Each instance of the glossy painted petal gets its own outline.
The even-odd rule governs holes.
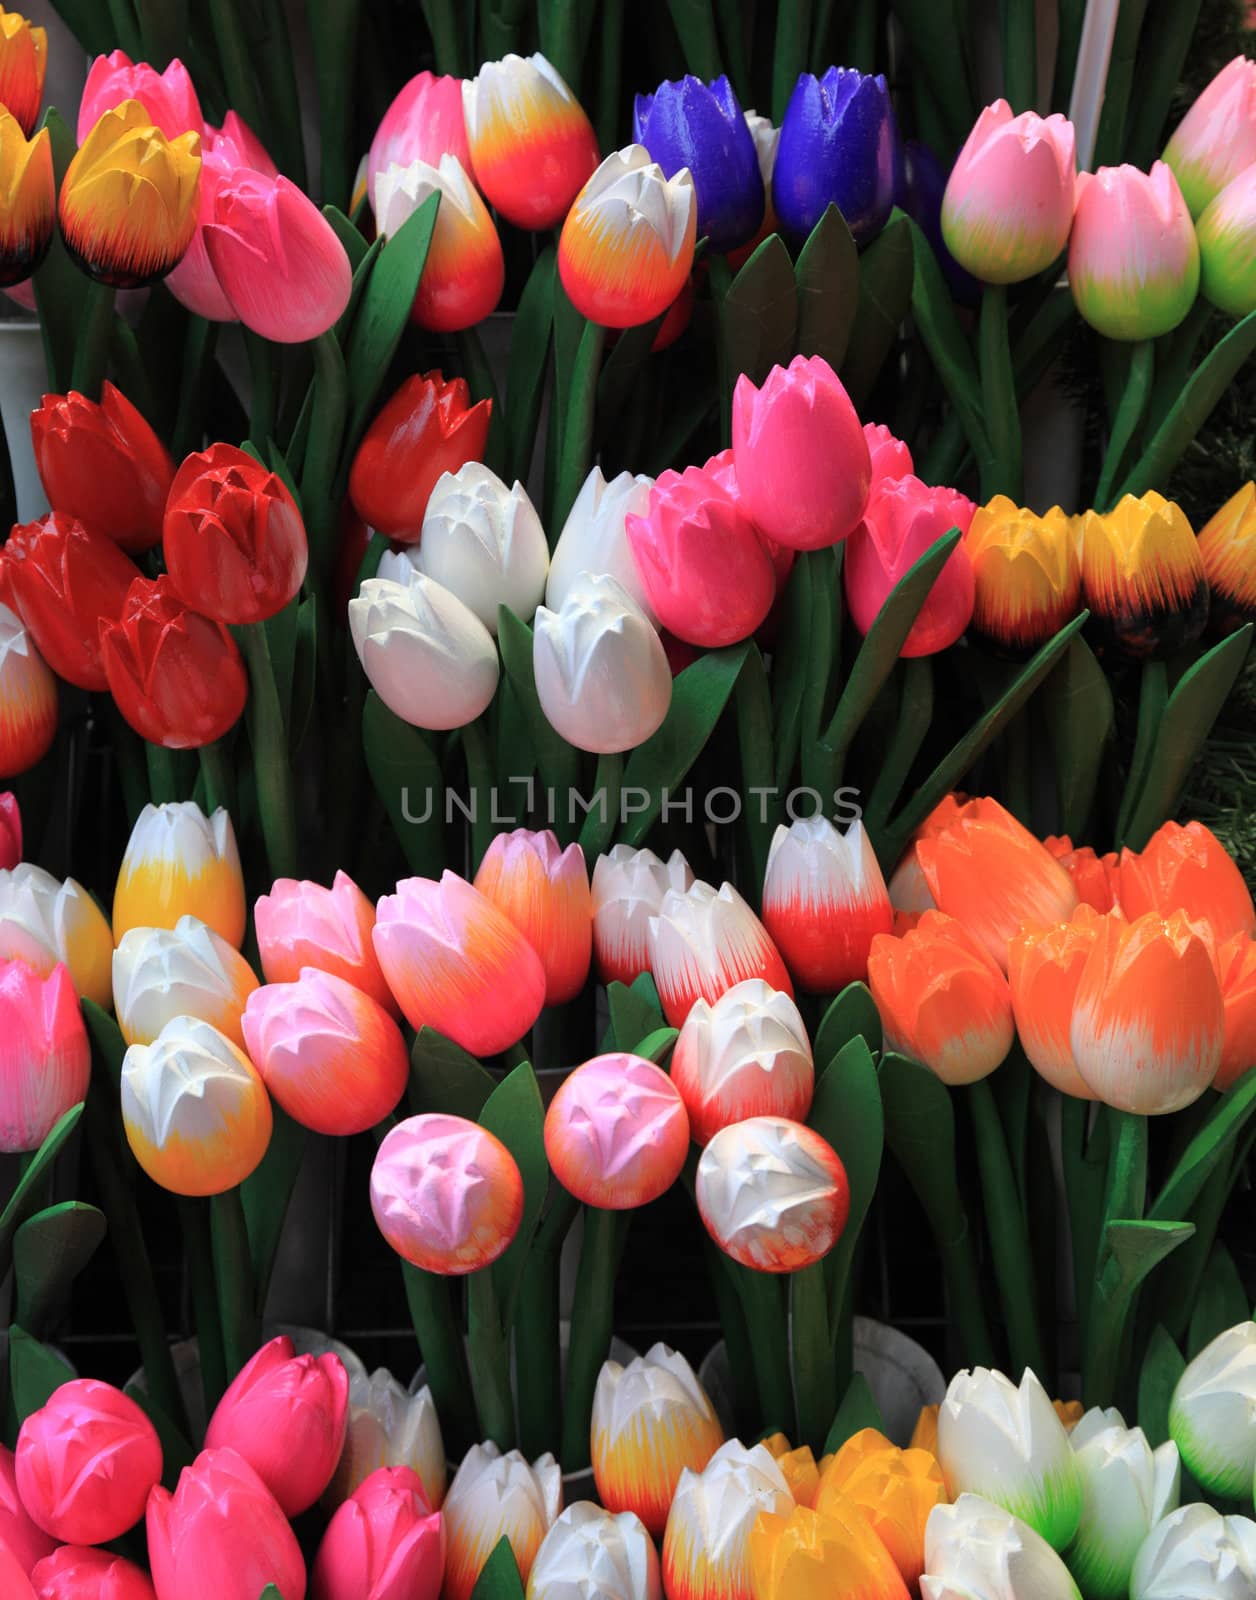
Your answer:
[[[761,1514],[750,1535],[748,1547],[754,1600],[818,1600],[822,1595],[843,1594],[854,1600],[908,1600],[908,1591],[891,1557],[860,1512],[845,1502],[838,1502],[826,1516],[799,1505],[786,1515]]]
[[[0,104],[0,289],[28,279],[43,260],[52,239],[56,222],[56,201],[50,135],[43,129],[28,142],[17,119]]]
[[[975,589],[972,623],[974,630],[1005,651],[1025,654],[1046,642],[1080,610],[1081,568],[1079,552],[1067,517],[1057,505],[1040,517],[1000,494],[975,511],[963,543],[973,570]]]
[[[1256,1323],[1250,1321],[1238,1324],[1217,1336],[1190,1362],[1177,1383],[1170,1406],[1169,1427],[1187,1470],[1205,1490],[1231,1500],[1246,1499],[1256,1467]]]
[[[439,1600],[447,1541],[443,1517],[430,1506],[417,1475],[404,1466],[376,1470],[335,1512],[320,1544],[310,1574],[310,1600]]]
[[[473,885],[514,923],[539,956],[546,973],[546,1005],[563,1004],[573,999],[584,986],[591,960],[593,923],[589,880],[583,852],[577,843],[562,849],[553,833],[519,829],[495,836],[477,872]]]
[[[501,1538],[508,1538],[522,1581],[526,1583],[541,1543],[558,1516],[562,1501],[561,1471],[553,1457],[545,1453],[530,1465],[516,1449],[503,1455],[491,1441],[471,1446],[458,1469],[442,1508],[448,1540],[443,1600],[469,1600],[480,1572]]]
[[[28,136],[34,129],[42,100],[47,61],[47,36],[44,27],[35,27],[17,11],[0,9],[0,102],[16,119]]]
[[[22,961],[42,978],[50,975],[59,962],[65,964],[78,995],[108,1009],[112,999],[111,966],[113,952],[109,925],[93,897],[73,877],[61,881],[31,862],[23,862],[10,869],[0,870],[0,959]]]
[[[466,173],[471,171],[460,79],[424,71],[411,78],[396,95],[381,120],[370,147],[367,170],[367,196],[373,199],[377,178],[393,164],[405,168],[416,160],[438,167],[442,156],[448,153],[456,158]]]
[[[763,892],[763,921],[800,987],[812,992],[834,994],[851,982],[866,979],[868,954],[874,935],[891,931],[892,913],[887,888],[863,824],[855,821],[843,836],[825,817],[815,816],[778,827],[771,843]]]
[[[559,611],[577,587],[591,577],[605,573],[616,581],[652,622],[656,620],[649,608],[646,592],[635,564],[625,529],[626,515],[644,516],[648,511],[653,479],[623,471],[608,483],[596,464],[587,475],[554,549],[546,582],[545,605],[552,611]]]
[[[658,1555],[640,1519],[629,1511],[614,1515],[587,1501],[579,1501],[564,1510],[550,1528],[537,1553],[528,1578],[527,1600],[570,1600],[575,1594],[593,1600],[662,1600]]]
[[[456,155],[445,152],[434,164],[415,159],[405,166],[390,163],[374,180],[373,205],[380,234],[393,236],[433,193],[440,196],[435,225],[412,310],[413,319],[419,326],[436,333],[458,332],[483,320],[496,309],[504,287],[505,267],[501,244],[494,222]]]
[[[593,939],[598,972],[604,983],[618,981],[629,985],[650,966],[649,922],[657,914],[669,889],[683,894],[694,883],[693,874],[682,854],[677,849],[664,864],[652,851],[619,844],[595,862],[591,888],[594,919]]]
[[[1159,827],[1141,852],[1121,851],[1118,892],[1123,912],[1132,919],[1154,910],[1165,916],[1180,910],[1192,921],[1205,923],[1219,944],[1236,934],[1256,935],[1256,909],[1240,869],[1215,834],[1203,823],[1194,820],[1183,826],[1171,820]]]
[[[1256,483],[1250,480],[1239,488],[1199,531],[1198,545],[1209,590],[1209,617],[1221,633],[1228,633],[1256,616]]]
[[[510,487],[480,462],[470,462],[438,479],[429,500],[422,525],[422,540],[411,556],[419,571],[454,594],[477,617],[491,635],[496,635],[499,609],[505,604],[523,621],[530,621],[544,594],[549,558],[544,529],[530,499],[520,482]]]
[[[207,817],[193,801],[146,806],[135,823],[121,866],[113,898],[113,934],[118,943],[129,929],[139,927],[173,928],[183,915],[195,916],[237,948],[243,943],[246,917],[242,872],[233,828],[227,811],[220,808]]]
[[[932,1453],[919,1449],[899,1449],[875,1429],[862,1429],[847,1440],[825,1466],[816,1496],[814,1509],[824,1517],[845,1505],[862,1515],[890,1555],[911,1593],[916,1593],[925,1562],[925,1529],[934,1506],[945,1502],[947,1493],[941,1468]]]
[[[1213,1082],[1213,1088],[1227,1090],[1256,1064],[1256,941],[1240,932],[1218,948],[1217,964],[1224,1009],[1224,1040],[1220,1064]]]
[[[1152,490],[1137,498],[1127,494],[1109,514],[1086,513],[1082,542],[1083,601],[1091,611],[1099,641],[1134,659],[1167,659],[1200,636],[1207,616],[1208,590],[1200,548],[1182,508]]]
[[[79,105],[76,142],[83,145],[103,114],[120,106],[127,100],[138,101],[153,124],[171,141],[190,130],[200,134],[204,126],[203,114],[191,77],[183,63],[176,56],[160,73],[146,62],[133,62],[123,50],[115,50],[111,54],[96,57],[88,73]]]
[[[1129,1600],[1180,1600],[1185,1595],[1207,1596],[1207,1600],[1244,1600],[1256,1590],[1256,1522],[1239,1515],[1224,1516],[1208,1504],[1193,1503],[1174,1512],[1156,1525],[1138,1552],[1130,1581]]]
[[[1033,1596],[1035,1600],[1082,1600],[1065,1564],[1048,1543],[1025,1522],[978,1494],[962,1493],[954,1505],[941,1505],[932,1510],[926,1530],[926,1571],[921,1580],[921,1600],[1019,1600],[1020,1595]]]
[[[1070,920],[1046,927],[1027,924],[1013,937],[1009,949],[1009,983],[1018,1038],[1027,1058],[1045,1080],[1063,1093],[1082,1099],[1097,1098],[1078,1072],[1072,1054],[1071,1031],[1074,1006],[1084,967],[1098,937],[1101,915],[1085,904],[1078,906]]]
[[[336,1470],[323,1503],[332,1508],[347,1499],[374,1473],[385,1467],[404,1467],[413,1471],[421,1482],[428,1505],[438,1507],[443,1500],[446,1487],[446,1456],[439,1422],[430,1389],[425,1385],[411,1395],[386,1369],[379,1368],[368,1375],[364,1370],[351,1373],[345,1442]]]
[[[663,1543],[663,1575],[668,1600],[754,1600],[748,1548],[751,1531],[760,1512],[786,1517],[793,1508],[793,1498],[784,1475],[763,1442],[747,1449],[738,1439],[722,1444],[700,1472],[687,1468],[681,1474],[668,1516]]]
[[[623,1052],[598,1056],[580,1066],[564,1080],[549,1107],[545,1121],[545,1152],[559,1182],[585,1204],[612,1210],[633,1210],[661,1196],[680,1176],[689,1147],[689,1121],[681,1095],[666,1072],[645,1059]]]
[[[19,959],[0,962],[0,1149],[7,1154],[36,1151],[61,1116],[86,1099],[90,1076],[90,1046],[68,970],[62,965],[55,966],[47,976],[41,976]]]
[[[340,977],[395,1014],[398,1008],[380,969],[371,938],[375,920],[375,907],[349,875],[337,870],[331,889],[310,881],[279,879],[254,903],[254,923],[264,977],[268,984],[293,983],[308,966]]]
[[[708,883],[696,882],[684,890],[668,889],[649,925],[650,965],[668,1023],[680,1028],[697,998],[713,1002],[735,985],[749,978],[762,978],[771,987],[793,996],[792,982],[779,953],[760,921],[731,884],[724,883],[718,891]]]
[[[14,778],[40,760],[52,743],[57,727],[57,692],[55,676],[41,658],[16,613],[0,603],[0,774]]]
[[[226,939],[192,916],[181,916],[173,929],[133,928],[123,936],[112,956],[112,996],[120,1030],[127,1044],[151,1044],[175,1016],[191,1016],[208,1023],[243,1048],[245,1043],[240,1022],[248,999],[258,989],[258,981],[248,963]]]
[[[1200,253],[1190,215],[1171,169],[1162,162],[1155,162],[1149,175],[1132,166],[1102,167],[1080,185],[1068,256],[1069,284],[1080,315],[1103,336],[1118,340],[1143,340],[1165,334],[1179,325],[1194,304],[1200,281]]]
[[[1165,147],[1162,159],[1174,172],[1192,216],[1198,218],[1208,205],[1231,181],[1256,162],[1256,65],[1245,56],[1236,57],[1220,70],[1191,106]]]
[[[908,570],[942,537],[955,527],[966,533],[976,509],[967,498],[950,489],[929,487],[913,476],[906,475],[883,483],[847,542],[843,572],[844,587],[852,618],[860,632],[867,635],[891,592]],[[949,554],[901,649],[904,659],[934,654],[950,646],[960,637],[972,616],[975,588],[971,561],[962,540]]]
[[[1127,1600],[1131,1573],[1138,1551],[1153,1527],[1178,1506],[1181,1472],[1177,1445],[1170,1440],[1153,1451],[1141,1428],[1127,1428],[1119,1413],[1093,1409],[1084,1416],[1072,1433],[1071,1441],[1082,1485],[1083,1509],[1081,1522],[1065,1560],[1089,1600]]]
[[[707,238],[710,249],[723,253],[747,242],[755,233],[764,217],[765,196],[756,143],[728,78],[722,76],[707,84],[689,74],[680,80],[663,82],[653,94],[635,96],[633,137],[670,178],[683,168],[692,173],[697,199],[697,235]]]
[[[890,215],[901,156],[895,117],[885,76],[865,75],[852,68],[830,67],[820,79],[805,72],[797,81],[782,120],[772,179],[772,203],[783,229],[800,241],[809,235],[830,203],[836,204],[857,242],[863,243],[877,234]]]

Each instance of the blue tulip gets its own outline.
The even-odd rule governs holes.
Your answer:
[[[784,232],[799,240],[806,238],[831,202],[837,205],[858,243],[874,237],[884,225],[892,209],[901,160],[896,122],[885,77],[860,74],[856,69],[830,67],[822,79],[806,73],[799,78],[783,118],[773,181],[773,205]]]
[[[736,95],[725,75],[707,85],[691,74],[678,81],[664,81],[653,95],[637,95],[634,108],[634,136],[669,178],[686,166],[693,179],[697,204],[697,232],[708,239],[710,249],[724,253],[753,238],[764,218],[765,194],[755,145]]]

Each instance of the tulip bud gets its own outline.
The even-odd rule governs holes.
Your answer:
[[[148,1575],[135,1564],[105,1549],[64,1544],[33,1568],[30,1575],[32,1589],[37,1600],[157,1600]]]
[[[20,960],[41,977],[48,977],[59,963],[65,963],[79,996],[108,1009],[111,1002],[110,968],[113,942],[107,921],[93,898],[71,877],[62,882],[33,863],[23,862],[0,872],[0,960]]]
[[[685,168],[669,179],[639,143],[611,153],[598,167],[576,197],[564,222],[557,251],[561,283],[576,309],[589,319],[612,328],[634,327],[651,321],[665,312],[680,293],[692,269],[696,239],[697,206],[693,179]]]
[[[753,1526],[748,1543],[752,1590],[755,1600],[790,1600],[799,1594],[843,1594],[875,1596],[877,1600],[908,1600],[908,1592],[887,1550],[858,1512],[840,1501],[826,1517],[799,1505],[784,1515],[762,1514]]]
[[[1199,217],[1213,198],[1256,161],[1256,63],[1239,55],[1222,68],[1191,106],[1164,149],[1163,160],[1173,170],[1192,217]]]
[[[598,1056],[576,1068],[561,1084],[545,1116],[544,1138],[547,1157],[560,1183],[585,1204],[609,1210],[633,1210],[660,1197],[679,1178],[689,1148],[689,1122],[680,1093],[666,1072],[645,1059],[623,1052]]]
[[[135,824],[121,866],[113,900],[113,935],[119,944],[127,931],[137,927],[173,928],[183,915],[195,916],[237,948],[242,944],[246,917],[242,874],[232,823],[226,810],[219,808],[208,818],[193,801],[146,805]]]
[[[907,475],[885,482],[868,503],[864,518],[848,541],[842,579],[853,622],[866,636],[890,595],[909,569],[941,538],[955,527],[966,533],[975,511],[971,501],[951,489],[929,487],[913,476]],[[960,637],[972,616],[975,588],[971,561],[962,541],[951,550],[900,651],[903,659],[929,655],[949,647]]]
[[[349,626],[364,672],[382,701],[394,714],[415,726],[441,731],[470,724],[487,709],[496,691],[500,668],[492,636],[471,610],[448,589],[416,570],[410,573],[405,584],[385,578],[367,579],[349,605]]]
[[[380,970],[371,939],[375,918],[374,905],[348,875],[338,870],[330,889],[307,880],[279,879],[254,904],[254,920],[263,973],[268,984],[294,982],[303,968],[312,967],[342,978],[395,1014],[397,1006]]]
[[[1228,1089],[1256,1063],[1256,942],[1244,934],[1237,934],[1220,946],[1217,953],[1217,968],[1222,994],[1225,1021],[1221,1062],[1213,1081],[1213,1087],[1220,1091]]]
[[[737,1439],[720,1445],[702,1470],[683,1469],[667,1518],[663,1547],[663,1575],[668,1600],[754,1600],[749,1553],[750,1534],[760,1513],[787,1517],[793,1508],[793,1497],[780,1468],[762,1442],[748,1449]]]
[[[1207,1596],[1207,1600],[1246,1600],[1256,1589],[1256,1522],[1238,1515],[1224,1516],[1207,1504],[1193,1503],[1172,1513],[1153,1528],[1137,1554],[1130,1580],[1129,1600],[1182,1600],[1185,1595]]]
[[[323,1493],[337,1465],[345,1438],[349,1380],[343,1363],[334,1354],[297,1356],[291,1339],[282,1335],[267,1342],[233,1379],[210,1419],[205,1439],[207,1449],[230,1448],[248,1462],[290,1519],[308,1509]]]
[[[534,619],[533,664],[538,699],[549,723],[570,745],[599,754],[633,750],[661,727],[671,703],[672,677],[663,645],[645,615],[612,577],[598,575],[585,578],[570,592],[558,612],[540,605]]]
[[[1256,915],[1251,894],[1238,867],[1211,829],[1196,820],[1183,826],[1171,820],[1159,827],[1141,852],[1121,851],[1119,875],[1119,897],[1124,914],[1132,920],[1154,910],[1165,917],[1180,909],[1191,921],[1205,923],[1219,944],[1236,934],[1256,935]]]
[[[337,1505],[348,1498],[374,1474],[384,1467],[407,1467],[419,1477],[428,1505],[438,1508],[444,1498],[446,1485],[446,1459],[440,1426],[430,1389],[425,1385],[412,1395],[385,1369],[379,1368],[368,1376],[364,1372],[352,1373],[349,1383],[347,1428],[342,1453],[327,1493],[327,1504]]]
[[[9,1552],[22,1572],[28,1574],[57,1548],[57,1541],[34,1522],[21,1501],[16,1483],[14,1454],[6,1447],[0,1444],[0,1550]]]
[[[1098,938],[1103,918],[1087,904],[1079,905],[1069,921],[1049,926],[1024,924],[1009,946],[1009,982],[1017,1034],[1026,1057],[1045,1080],[1062,1093],[1081,1099],[1097,1098],[1077,1070],[1071,1047],[1071,1029],[1076,996],[1087,960]]]
[[[255,1170],[267,1150],[272,1130],[272,1110],[263,1082],[248,1058],[219,1031],[192,1017],[173,1017],[151,1045],[131,1045],[124,1056],[121,1077],[121,1105],[124,1130],[134,1156],[153,1181],[176,1194],[192,1196],[220,1194],[238,1185]]]
[[[372,1128],[394,1110],[404,1093],[409,1074],[409,1053],[397,1024],[379,1004],[342,978],[311,968],[303,968],[296,983],[269,984],[251,993],[242,1020],[244,1043],[271,1095],[295,1121],[319,1133],[345,1137]]]
[[[43,757],[55,736],[57,725],[57,681],[38,653],[17,614],[0,603],[0,774],[13,777],[27,770]]]
[[[15,1455],[16,1487],[26,1510],[37,1525],[63,1543],[100,1544],[118,1538],[140,1519],[150,1490],[161,1479],[162,1451],[155,1429],[138,1405],[110,1384],[79,1378],[59,1386],[45,1405],[27,1416],[19,1432]]]
[[[759,390],[745,373],[738,379],[733,400],[733,455],[743,509],[761,533],[797,551],[824,548],[844,540],[856,527],[866,508],[871,480],[870,456],[859,420],[843,384],[822,356],[797,356],[786,369],[775,366]]]
[[[632,135],[669,178],[686,169],[694,181],[697,205],[697,232],[713,251],[724,253],[750,240],[763,220],[765,197],[756,144],[727,76],[716,77],[709,85],[693,75],[662,83],[654,94],[635,96]]]
[[[684,894],[693,884],[693,874],[681,852],[674,850],[665,864],[649,849],[636,850],[626,845],[616,845],[595,863],[591,888],[594,921],[593,940],[599,975],[605,984],[616,981],[629,985],[650,966],[649,922],[657,914],[669,889]]]
[[[800,986],[812,993],[835,993],[850,982],[866,978],[868,954],[874,935],[891,931],[892,914],[888,892],[868,836],[860,820],[853,823],[843,836],[825,817],[817,815],[777,827],[770,847],[763,893],[763,923]]]
[[[407,378],[377,414],[357,450],[350,475],[349,492],[354,507],[365,522],[387,537],[406,543],[418,543],[432,488],[445,472],[454,473],[467,462],[480,460],[486,447],[492,401],[485,399],[471,406],[466,380],[459,376],[447,382],[438,370]]]
[[[792,998],[792,982],[775,946],[755,914],[730,883],[724,883],[718,891],[700,880],[682,892],[672,888],[663,897],[657,915],[649,919],[650,965],[667,1021],[680,1028],[697,998],[713,1002],[736,984],[756,976]]]
[[[1190,214],[1172,171],[1162,162],[1155,162],[1149,175],[1132,166],[1104,167],[1080,180],[1068,256],[1068,281],[1080,316],[1106,338],[1129,341],[1150,339],[1172,331],[1182,322],[1196,299],[1200,278],[1200,252]]]
[[[544,1004],[545,976],[540,960],[523,935],[488,899],[452,872],[446,871],[439,880],[408,878],[397,883],[396,893],[379,900],[373,943],[385,977],[413,1028],[433,1027],[476,1056],[490,1056],[507,1048],[531,1028]]]
[[[372,188],[373,207],[380,235],[393,236],[433,194],[440,196],[435,223],[411,313],[418,326],[437,333],[457,332],[473,326],[495,311],[504,288],[505,266],[501,243],[494,222],[457,155],[445,153],[431,163],[416,159],[403,166],[391,164],[379,173]]]
[[[305,1600],[306,1571],[296,1538],[278,1505],[252,1467],[232,1449],[206,1449],[182,1472],[173,1495],[159,1485],[153,1491],[147,1506],[148,1551],[158,1600],[254,1600],[272,1583],[285,1600]]]
[[[685,1468],[701,1473],[723,1442],[722,1429],[710,1401],[686,1359],[659,1342],[642,1357],[636,1357],[625,1366],[608,1359],[601,1368],[594,1395],[591,1428],[591,1457],[599,1499],[610,1511],[634,1511],[654,1538],[663,1534],[672,1500]]]
[[[963,545],[972,567],[975,587],[972,628],[1002,650],[1020,655],[1040,647],[1077,613],[1080,604],[1081,568],[1079,553],[1068,519],[1057,505],[1040,517],[999,494],[974,512]]]
[[[121,1033],[128,1044],[151,1044],[175,1016],[191,1016],[211,1025],[238,1046],[245,1046],[240,1022],[247,1001],[259,984],[247,962],[225,939],[192,916],[180,917],[174,929],[136,928],[126,932],[113,955],[113,1000]]]
[[[1188,1471],[1208,1492],[1231,1499],[1248,1498],[1256,1466],[1256,1322],[1243,1322],[1217,1336],[1188,1364],[1175,1389],[1170,1406],[1169,1429]]]
[[[662,1593],[657,1552],[639,1518],[629,1512],[614,1516],[588,1501],[579,1501],[562,1512],[549,1530],[536,1554],[528,1581],[527,1600],[661,1600]]]
[[[614,579],[651,622],[655,621],[648,604],[645,587],[638,572],[624,526],[627,515],[646,516],[654,480],[646,476],[621,472],[607,484],[598,465],[592,466],[566,520],[551,559],[545,590],[545,604],[552,612],[559,612],[576,589],[596,575],[604,574]]]
[[[420,571],[455,594],[495,636],[499,609],[503,604],[527,621],[543,598],[549,555],[542,525],[522,485],[516,482],[511,490],[480,462],[471,462],[437,480],[428,503],[415,563]]]
[[[473,885],[519,929],[538,955],[546,974],[546,1005],[570,1002],[581,990],[588,975],[592,944],[592,905],[584,853],[577,843],[561,849],[553,832],[521,829],[495,836],[477,872]]]
[[[310,1600],[439,1600],[445,1557],[445,1530],[442,1515],[432,1510],[417,1476],[405,1466],[376,1470],[335,1512],[322,1539],[311,1574]]]
[[[561,1470],[552,1456],[546,1453],[530,1465],[516,1449],[503,1455],[491,1440],[472,1446],[462,1460],[441,1509],[448,1539],[443,1600],[469,1600],[478,1577],[501,1538],[508,1538],[522,1582],[526,1583],[541,1543],[558,1516],[562,1498]]]
[[[390,1246],[415,1267],[445,1275],[464,1275],[490,1265],[509,1247],[519,1229],[523,1207],[523,1186],[519,1169],[508,1149],[488,1130],[460,1117],[437,1112],[405,1119],[393,1127],[380,1144],[371,1172],[370,1199],[376,1223]]]
[[[1141,1545],[1160,1520],[1178,1507],[1180,1467],[1178,1448],[1171,1440],[1153,1451],[1141,1428],[1127,1429],[1119,1412],[1093,1409],[1080,1420],[1070,1437],[1082,1486],[1083,1506],[1081,1523],[1066,1556],[1068,1566],[1086,1595],[1094,1600],[1127,1600],[1131,1571]]]
[[[1004,1374],[979,1368],[958,1373],[950,1384],[938,1418],[938,1456],[951,1497],[980,1495],[1027,1524],[1056,1550],[1065,1549],[1078,1528],[1082,1507],[1081,1481],[1069,1439],[1037,1377],[1027,1368],[1018,1388]],[[935,1570],[931,1535],[927,1543],[928,1570]]]
[[[43,977],[21,960],[0,961],[0,1131],[0,1151],[7,1153],[36,1151],[59,1119],[87,1097],[90,1075],[90,1048],[69,971],[64,965],[56,965]]]
[[[571,89],[545,56],[538,53],[526,58],[510,53],[501,60],[482,64],[476,78],[463,81],[462,92],[467,136],[475,178],[492,206],[515,225],[540,232],[557,225],[598,163],[598,145],[592,126]]]
[[[47,44],[46,29],[32,25],[23,15],[0,9],[0,102],[17,120],[25,134],[29,136],[37,120],[42,99],[47,60]]]
[[[1057,837],[1048,836],[1043,842],[1069,874],[1079,898],[1079,904],[1086,905],[1103,914],[1117,908],[1117,892],[1119,888],[1119,861],[1115,852],[1107,852],[1100,858],[1091,847],[1085,846],[1074,849],[1068,835]]]
[[[200,133],[204,125],[202,110],[190,75],[181,61],[175,57],[161,73],[145,62],[135,62],[121,49],[107,55],[96,56],[88,73],[79,106],[76,140],[82,146],[102,116],[129,101],[139,102],[149,120],[171,141],[190,131]]]
[[[406,167],[416,160],[435,166],[446,153],[453,155],[468,174],[472,170],[462,100],[462,80],[425,71],[409,79],[392,101],[379,124],[371,143],[367,165],[367,198],[373,198],[378,177],[392,165]]]
[[[820,79],[805,72],[797,81],[782,119],[772,183],[773,206],[784,230],[801,241],[811,233],[830,203],[836,204],[856,241],[862,244],[879,233],[890,215],[900,155],[897,126],[885,77],[863,74],[852,68],[830,67]]]
[[[947,1500],[942,1471],[933,1455],[922,1449],[900,1450],[875,1429],[867,1428],[853,1434],[827,1464],[816,1495],[815,1508],[821,1516],[831,1516],[843,1506],[860,1514],[886,1549],[911,1592],[916,1593],[925,1562],[925,1531],[932,1509]]]
[[[731,987],[712,1005],[698,998],[685,1019],[670,1064],[670,1075],[686,1106],[693,1141],[702,1147],[724,1127],[748,1118],[772,1116],[802,1121],[810,1109],[815,1078],[811,1047],[800,1013],[790,997],[756,978]]]
[[[926,1531],[926,1571],[921,1580],[921,1600],[1020,1600],[1020,1596],[1033,1596],[1033,1600],[1081,1600],[1080,1594],[1060,1556],[1029,1525],[977,1494],[963,1493],[954,1505],[940,1505],[931,1512]]]
[[[188,131],[169,141],[137,100],[129,99],[99,117],[68,166],[60,189],[59,206],[61,232],[69,254],[89,276],[117,288],[136,288],[157,280],[170,271],[188,249],[196,229],[200,149],[200,131]]]
[[[56,200],[50,136],[45,128],[28,141],[18,120],[0,102],[0,288],[6,288],[28,279],[42,262],[51,243],[56,221]]]

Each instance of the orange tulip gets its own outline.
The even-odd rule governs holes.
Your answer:
[[[860,1513],[894,1560],[901,1576],[914,1593],[925,1564],[925,1526],[932,1508],[947,1499],[941,1466],[930,1452],[920,1449],[900,1450],[878,1431],[869,1427],[853,1435],[835,1455],[822,1476],[815,1505],[821,1516],[834,1515],[844,1504]]]
[[[785,1434],[777,1432],[760,1441],[775,1459],[797,1504],[813,1508],[820,1483],[820,1472],[810,1445],[792,1448]]]
[[[1256,942],[1245,933],[1237,933],[1219,948],[1217,960],[1225,1016],[1224,1037],[1221,1062],[1212,1086],[1218,1090],[1226,1090],[1256,1064]]]
[[[1080,1099],[1096,1098],[1078,1072],[1072,1055],[1071,1028],[1075,999],[1087,959],[1096,941],[1103,918],[1092,907],[1082,904],[1069,922],[1047,927],[1024,927],[1012,941],[1009,953],[1009,980],[1017,1032],[1026,1056],[1044,1079],[1062,1092]]]
[[[1093,949],[1087,959],[1076,994],[1070,1038],[1076,1068],[1096,1095],[1119,1109],[1148,1115],[1182,1109],[1200,1096],[1216,1076],[1221,1060],[1225,1012],[1212,952],[1200,928],[1179,911],[1165,918],[1152,912],[1127,923],[1115,912],[1102,919]]]
[[[1181,909],[1192,921],[1206,922],[1217,940],[1222,942],[1237,933],[1256,934],[1256,908],[1239,868],[1210,829],[1196,820],[1183,826],[1169,820],[1160,827],[1140,854],[1125,849],[1120,858],[1120,898],[1123,909],[1131,919],[1153,911],[1165,916]]]
[[[552,831],[537,832],[521,829],[494,837],[474,879],[474,887],[497,907],[535,949],[546,974],[546,1005],[570,1001],[583,988],[592,956],[593,916],[588,874],[583,852],[577,843],[562,849]]]
[[[859,1512],[843,1502],[826,1515],[798,1506],[787,1516],[760,1513],[748,1541],[752,1588],[757,1600],[908,1600],[909,1592],[891,1556]]]
[[[50,137],[45,128],[28,142],[19,123],[0,103],[0,286],[10,286],[29,277],[42,261],[50,243],[56,220],[55,189]]]
[[[0,6],[0,103],[20,124],[28,137],[36,123],[42,98],[47,60],[46,29],[33,26],[25,17]]]
[[[1080,902],[1101,913],[1105,913],[1118,906],[1119,859],[1115,851],[1100,856],[1089,846],[1075,847],[1068,835],[1046,837],[1042,843],[1065,869],[1072,881]]]
[[[1006,978],[982,945],[955,919],[935,910],[923,913],[917,926],[900,939],[880,934],[873,941],[869,959],[869,985],[891,1047],[916,1058],[948,1084],[969,1084],[993,1072],[1006,1056],[1013,1040],[1012,1001]]]
[[[1198,542],[1210,593],[1210,627],[1226,634],[1256,616],[1256,484],[1249,480],[1222,506],[1199,532]]]
[[[925,1450],[936,1457],[938,1441],[938,1417],[941,1405],[935,1403],[921,1408],[909,1445],[911,1449]]]
[[[959,919],[1006,972],[1009,942],[1023,923],[1047,925],[1069,918],[1079,899],[1067,872],[1044,845],[997,802],[988,798],[971,801],[959,811],[952,823],[931,837],[917,841],[916,850],[922,872],[939,910]]]

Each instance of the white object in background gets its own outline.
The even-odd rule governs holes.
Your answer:
[[[1075,127],[1078,171],[1089,171],[1093,161],[1099,123],[1120,6],[1119,0],[1088,0],[1081,36],[1068,115]]]
[[[0,421],[12,468],[16,497],[16,520],[22,523],[32,521],[49,508],[36,468],[29,425],[30,413],[39,407],[42,396],[48,388],[40,326],[37,321],[0,320]]]

